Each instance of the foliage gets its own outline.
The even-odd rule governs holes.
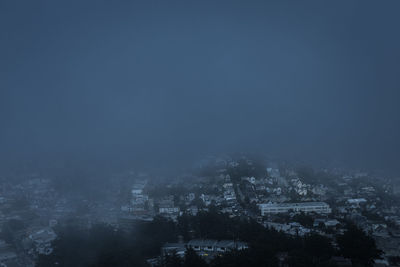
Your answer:
[[[165,255],[164,264],[163,262],[163,267],[181,267],[182,265],[182,259],[174,252],[175,253]]]
[[[241,177],[250,177],[252,176],[257,177],[261,177],[266,175],[266,170],[265,166],[261,161],[257,160],[252,160],[251,163],[244,159],[242,159],[238,161],[238,165],[237,166],[228,168],[228,171],[227,171],[231,178],[235,183],[239,182]]]
[[[53,243],[54,252],[50,255],[42,255],[38,258],[36,266],[40,267],[55,266],[67,267],[94,266],[98,267],[103,266],[146,266],[146,259],[159,255],[161,245],[168,241],[174,241],[176,237],[176,228],[174,223],[156,216],[155,221],[135,224],[130,234],[107,225],[96,225],[89,230],[68,226],[63,228],[58,231],[58,237]]]
[[[310,215],[306,215],[306,214],[302,212],[302,213],[294,215],[292,219],[293,219],[293,221],[300,223],[302,226],[310,228],[313,226],[314,219]]]
[[[375,240],[353,224],[348,224],[347,230],[344,234],[337,237],[337,242],[339,246],[341,254],[345,257],[350,258],[354,266],[373,266],[374,260],[380,258],[382,251],[378,250],[375,243]]]
[[[167,242],[176,242],[179,234],[187,240],[194,238],[215,239],[229,239],[245,241],[250,247],[245,250],[234,250],[215,257],[210,263],[206,263],[201,256],[191,249],[187,249],[185,256],[181,258],[175,254],[167,256],[161,266],[191,267],[248,266],[279,266],[278,253],[287,253],[286,263],[289,267],[296,266],[334,266],[331,261],[332,256],[336,254],[330,239],[316,234],[307,235],[303,237],[297,236],[290,236],[274,230],[265,228],[254,220],[247,218],[231,218],[227,215],[218,212],[214,209],[210,209],[210,212],[199,212],[196,216],[184,215],[178,218],[177,224],[158,216],[151,222],[136,222],[130,231],[126,232],[107,225],[97,225],[88,230],[73,226],[62,227],[58,232],[58,237],[53,243],[54,252],[49,256],[41,255],[37,261],[37,266],[42,267],[54,266],[69,267],[91,266],[95,267],[108,266],[147,266],[146,260],[159,256],[161,246]],[[373,239],[357,228],[351,226],[343,235],[337,237],[341,255],[352,259],[353,263],[365,266],[370,266],[375,258],[379,257],[380,251],[376,249]]]
[[[187,251],[186,249],[183,265],[183,267],[206,267],[209,265],[191,248],[187,248]]]
[[[237,267],[260,266],[279,266],[277,258],[274,255],[267,251],[261,249],[251,248],[247,250],[234,250],[217,257],[209,264],[213,267],[223,267],[227,266],[232,267]]]
[[[400,256],[392,256],[390,257],[389,258],[389,262],[391,265],[392,266],[400,266]]]
[[[2,240],[3,238],[6,243],[13,244],[14,238],[17,232],[23,229],[24,229],[24,223],[22,220],[16,219],[10,219],[2,225],[1,231],[0,233],[0,237]]]

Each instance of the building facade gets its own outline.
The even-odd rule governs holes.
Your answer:
[[[301,212],[308,213],[312,212],[319,213],[331,213],[331,209],[329,205],[327,203],[323,202],[304,202],[302,203],[278,203],[274,204],[270,203],[260,204],[258,206],[261,211],[261,215],[263,216],[267,214],[287,213],[290,212]]]

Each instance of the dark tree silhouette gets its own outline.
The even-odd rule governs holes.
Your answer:
[[[164,262],[163,266],[166,267],[181,267],[183,262],[182,263],[182,259],[176,254],[176,251],[175,251],[171,254],[169,254],[165,255]]]
[[[373,266],[375,259],[379,259],[383,252],[376,248],[375,240],[369,236],[363,231],[353,224],[348,224],[347,230],[344,234],[337,237],[337,242],[339,246],[341,254],[345,257],[350,258],[354,266]]]
[[[207,267],[208,265],[201,256],[200,256],[191,248],[187,248],[184,259],[183,267]]]

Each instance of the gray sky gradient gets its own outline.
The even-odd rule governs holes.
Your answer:
[[[8,157],[36,157],[98,155],[155,158],[185,158],[214,152],[253,151],[312,160],[317,159],[335,160],[368,166],[395,168],[400,165],[400,87],[400,1],[0,1],[0,155]]]

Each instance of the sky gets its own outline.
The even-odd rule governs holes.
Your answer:
[[[153,1],[20,1],[0,1],[0,156],[9,159],[43,159],[75,157],[143,158],[155,163],[172,159],[181,160],[214,153],[247,152],[260,152],[285,158],[342,162],[350,165],[400,170],[400,33],[400,1]]]

